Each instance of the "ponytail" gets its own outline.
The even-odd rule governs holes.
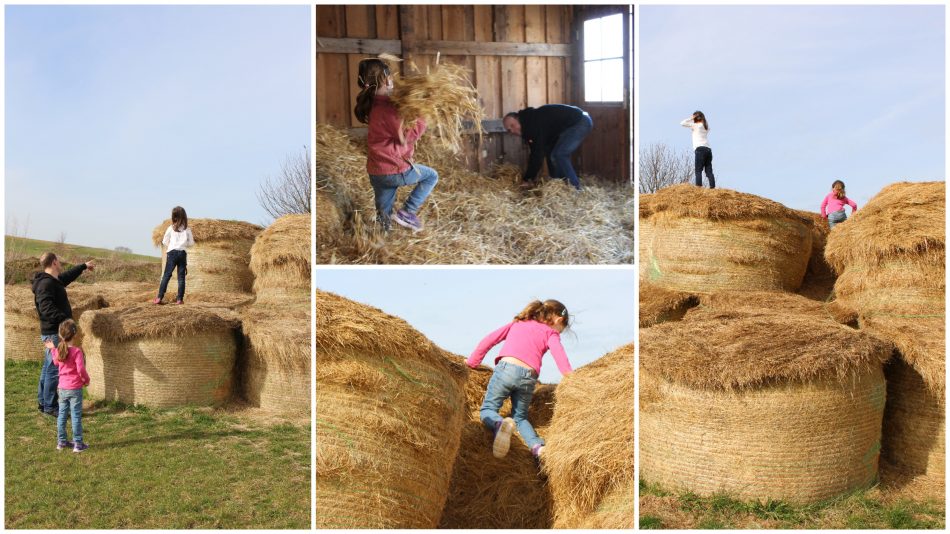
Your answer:
[[[533,301],[526,306],[519,314],[514,317],[514,321],[521,321],[532,320],[544,323],[553,327],[556,323],[557,317],[563,317],[563,324],[565,329],[569,328],[570,320],[570,316],[565,306],[559,301],[553,299],[549,299],[544,301],[538,300]]]
[[[376,86],[365,86],[356,97],[356,105],[354,108],[354,113],[356,117],[361,123],[368,124],[369,118],[369,114],[372,109]]]
[[[68,355],[68,342],[74,339],[77,333],[77,324],[71,319],[67,319],[60,324],[58,330],[60,341],[57,347],[57,359],[61,362],[66,362]]]
[[[357,96],[354,110],[354,114],[359,121],[368,125],[369,118],[377,88],[381,85],[385,84],[390,74],[390,70],[387,64],[381,59],[372,58],[360,61],[358,68],[358,75],[357,82],[360,92]]]

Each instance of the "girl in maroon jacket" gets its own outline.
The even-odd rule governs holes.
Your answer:
[[[420,118],[410,127],[403,129],[401,119],[389,96],[393,87],[392,77],[386,63],[378,59],[366,59],[359,63],[358,83],[360,90],[354,112],[358,120],[368,124],[368,137],[367,169],[374,192],[377,219],[387,232],[391,220],[416,232],[422,229],[423,225],[417,214],[419,210],[438,180],[438,173],[429,167],[413,163],[414,145],[426,129],[426,122]],[[397,188],[409,185],[415,186],[401,209],[393,213],[393,207]]]

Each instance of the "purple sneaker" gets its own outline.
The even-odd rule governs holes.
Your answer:
[[[74,445],[73,452],[76,453],[80,453],[88,449],[88,445],[83,442],[76,441]]]
[[[61,450],[71,448],[72,448],[76,445],[72,442],[68,441],[59,441],[57,445],[57,450]]]
[[[407,211],[399,209],[392,217],[392,220],[398,224],[408,228],[415,232],[422,230],[423,226],[421,221],[418,216]]]

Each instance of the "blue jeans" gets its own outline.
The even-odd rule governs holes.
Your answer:
[[[842,209],[835,212],[828,213],[827,217],[829,225],[829,229],[834,227],[835,224],[843,222],[848,219],[845,211],[846,210]]]
[[[404,203],[404,210],[411,213],[416,214],[438,181],[438,173],[432,168],[419,164],[415,164],[406,171],[400,174],[382,175],[370,175],[370,181],[374,190],[375,204],[377,212],[377,219],[388,229],[389,222],[397,190],[401,186],[416,185]]]
[[[67,441],[66,423],[67,417],[71,417],[72,423],[73,438],[76,443],[83,442],[82,417],[82,409],[83,391],[81,387],[80,389],[59,389],[59,413],[57,421],[58,433],[58,438],[59,442],[63,442]]]
[[[556,143],[548,157],[548,169],[552,178],[566,178],[575,189],[580,189],[580,182],[571,162],[571,155],[591,131],[593,126],[591,117],[585,113],[581,119],[560,134]]]
[[[532,369],[527,368],[501,361],[495,366],[493,374],[488,384],[485,397],[480,410],[480,417],[484,425],[494,432],[503,419],[498,413],[506,399],[510,397],[512,405],[512,417],[516,424],[519,434],[529,449],[537,445],[543,445],[544,441],[536,433],[533,427],[527,418],[530,404],[537,381],[537,373]]]
[[[695,149],[695,182],[696,186],[702,187],[702,173],[705,171],[711,189],[715,189],[715,180],[712,168],[712,162],[713,156],[710,147],[700,146]]]
[[[158,298],[163,299],[174,268],[177,266],[177,279],[178,283],[177,300],[182,301],[184,296],[185,288],[185,280],[187,268],[187,252],[183,250],[170,250],[167,254],[164,272],[161,281],[159,289]]]
[[[42,411],[50,413],[54,412],[57,408],[57,394],[59,374],[57,365],[53,364],[51,350],[44,347],[44,359],[38,385],[38,406]],[[41,335],[40,338],[43,343],[48,340],[52,341],[54,345],[58,345],[59,341],[59,336],[55,334],[53,335]]]

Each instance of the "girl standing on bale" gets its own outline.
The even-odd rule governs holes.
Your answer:
[[[71,319],[67,319],[59,325],[58,333],[60,340],[58,346],[50,340],[45,341],[45,346],[51,350],[53,363],[59,368],[59,384],[58,388],[59,404],[59,414],[57,419],[58,435],[57,450],[72,448],[74,453],[82,452],[89,447],[83,442],[82,411],[83,387],[89,385],[90,378],[85,368],[84,354],[81,349],[73,345],[78,329],[76,323]],[[67,441],[66,422],[67,417],[71,417],[74,442]]]
[[[840,180],[835,180],[832,185],[832,190],[823,200],[821,206],[821,215],[828,219],[829,228],[833,228],[835,224],[844,222],[847,218],[844,206],[848,205],[852,207],[852,216],[857,209],[856,203],[846,197],[845,192],[845,184]]]
[[[379,59],[366,59],[359,63],[357,83],[360,88],[354,112],[359,121],[368,124],[367,145],[367,169],[374,192],[377,219],[385,231],[389,230],[391,220],[416,232],[422,229],[423,225],[417,214],[438,180],[438,173],[431,168],[413,162],[415,143],[426,130],[426,122],[421,118],[404,130],[397,110],[389,98],[393,88],[393,80],[387,64]],[[415,186],[401,209],[392,214],[397,188],[410,185]]]
[[[712,152],[708,142],[708,123],[702,111],[695,111],[690,118],[683,120],[680,124],[691,129],[692,135],[692,144],[694,149],[695,159],[695,185],[699,187],[703,186],[702,175],[704,169],[711,189],[715,189],[715,179],[712,168]]]
[[[192,232],[188,225],[187,215],[183,207],[177,206],[172,210],[171,219],[172,223],[166,230],[162,242],[167,252],[164,272],[161,280],[157,298],[153,300],[153,304],[161,304],[165,294],[173,269],[177,266],[177,274],[178,284],[176,304],[182,305],[185,289],[185,279],[187,272],[187,249],[195,244]]]
[[[560,340],[560,333],[570,326],[570,318],[565,306],[557,300],[536,301],[532,302],[508,324],[487,335],[479,344],[466,361],[467,365],[473,369],[477,367],[490,349],[500,342],[506,341],[495,360],[495,366],[480,412],[481,420],[486,427],[494,432],[493,453],[496,458],[503,458],[509,450],[511,435],[516,425],[520,435],[535,457],[540,458],[545,442],[537,435],[528,419],[528,411],[540,371],[543,354],[549,349],[562,375],[570,373],[572,369]],[[510,396],[512,407],[512,417],[503,419],[498,413],[504,402]]]

